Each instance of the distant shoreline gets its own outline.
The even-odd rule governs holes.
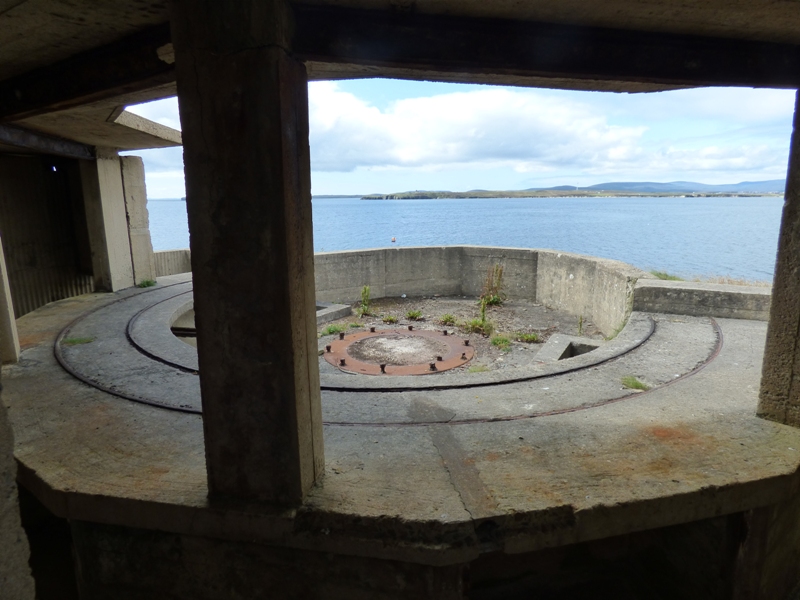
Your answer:
[[[783,197],[784,193],[776,192],[636,192],[623,190],[617,191],[593,191],[573,190],[569,191],[541,190],[537,191],[497,191],[475,192],[409,192],[390,194],[372,194],[359,197],[364,200],[417,200],[440,199],[483,199],[506,198],[595,198],[644,197],[671,197],[698,198],[735,197],[739,198],[756,197]]]

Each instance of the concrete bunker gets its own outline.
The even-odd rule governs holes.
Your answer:
[[[464,391],[419,389],[393,393],[395,402],[360,410],[347,388],[318,377],[314,362],[314,297],[305,85],[310,78],[382,76],[640,91],[700,85],[797,86],[798,12],[791,3],[747,2],[703,6],[667,1],[659,8],[632,2],[581,7],[543,3],[446,3],[439,15],[431,3],[315,3],[190,3],[179,0],[133,8],[120,1],[55,11],[27,2],[3,13],[2,101],[3,143],[29,150],[78,154],[94,202],[99,243],[93,274],[115,297],[83,296],[32,311],[18,319],[23,359],[4,377],[21,483],[72,531],[83,598],[149,597],[204,598],[259,590],[288,597],[489,598],[533,588],[542,595],[599,590],[615,597],[650,598],[655,587],[672,598],[782,598],[796,587],[798,430],[797,393],[792,372],[796,362],[798,141],[794,140],[769,334],[756,316],[765,309],[734,293],[738,303],[700,304],[708,314],[688,323],[636,314],[697,298],[720,298],[715,290],[635,284],[631,318],[614,341],[655,328],[648,345],[664,332],[688,331],[719,357],[709,368],[653,392],[632,411],[593,379],[595,396],[577,407],[550,388],[547,412],[526,393],[508,394],[503,416],[462,402]],[[120,162],[105,147],[123,97],[156,98],[174,94],[176,81],[182,107],[198,306],[205,335],[220,346],[172,352],[169,326],[149,328],[158,302],[187,302],[165,282],[146,292],[127,289],[137,278],[141,221],[126,232],[117,184]],[[80,376],[96,385],[89,387],[64,373],[53,359],[53,342]],[[92,111],[100,126],[60,129],[50,121],[74,109],[67,121],[86,123]],[[265,239],[271,246],[258,256],[232,250]],[[563,300],[563,280],[536,290]],[[407,282],[386,280],[386,295],[396,294]],[[604,419],[584,419],[586,407],[602,408]],[[119,401],[131,383],[137,404]],[[131,365],[100,361],[114,352]],[[762,378],[759,345],[768,339]],[[624,359],[605,362],[603,369],[623,367]],[[266,276],[250,285],[254,267]],[[585,360],[601,349],[560,362]],[[249,136],[232,136],[246,122]],[[159,401],[176,410],[156,410]]]

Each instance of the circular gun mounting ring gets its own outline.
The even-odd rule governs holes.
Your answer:
[[[438,373],[464,365],[474,357],[474,347],[468,344],[468,340],[441,330],[407,330],[393,329],[391,330],[365,331],[341,337],[330,342],[322,356],[327,362],[344,372],[356,374],[401,376],[408,375],[428,375]]]

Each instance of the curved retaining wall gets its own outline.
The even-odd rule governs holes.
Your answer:
[[[771,295],[768,288],[657,280],[648,273],[622,262],[551,250],[471,246],[377,248],[375,249],[316,253],[315,259],[317,301],[346,303],[359,302],[362,286],[369,285],[372,298],[433,295],[453,296],[457,295],[476,296],[480,294],[489,269],[498,263],[504,267],[505,290],[510,298],[525,298],[590,320],[607,336],[615,333],[624,323],[632,310],[730,318],[768,320]],[[155,253],[159,276],[190,271],[189,249]]]
[[[386,248],[378,249],[319,253],[315,255],[316,288],[318,299],[336,302],[354,302],[359,300],[362,287],[369,284],[372,298],[441,294],[476,296],[480,294],[489,269],[498,264],[503,266],[505,290],[510,298],[525,298],[589,319],[607,336],[622,326],[632,310],[634,285],[639,278],[653,278],[650,274],[621,262],[550,250],[465,246]]]

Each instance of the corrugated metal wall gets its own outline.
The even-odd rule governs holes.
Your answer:
[[[5,254],[14,309],[17,318],[50,302],[90,292],[94,290],[90,255],[77,161],[43,156],[20,156],[0,155],[0,234]]]
[[[158,277],[191,272],[191,255],[189,249],[181,249],[179,250],[159,251],[154,253],[156,268],[156,274]]]

